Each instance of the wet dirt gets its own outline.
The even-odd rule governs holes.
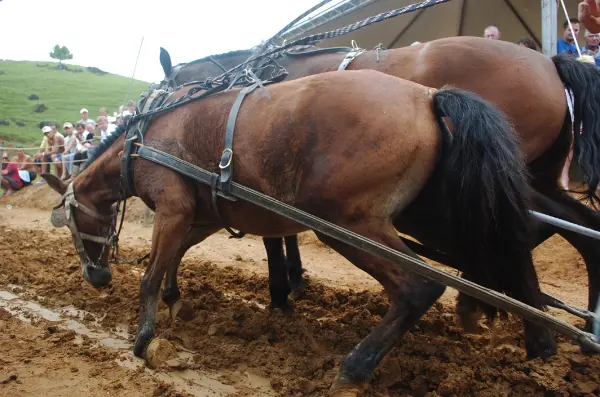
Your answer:
[[[378,283],[317,241],[311,233],[301,235],[300,247],[309,282],[305,297],[294,302],[296,313],[289,315],[264,309],[269,302],[265,255],[261,239],[252,237],[237,241],[220,232],[191,250],[182,263],[179,280],[183,296],[195,314],[191,320],[171,323],[166,305],[159,303],[157,335],[172,342],[188,360],[178,366],[150,370],[132,356],[130,347],[137,328],[139,285],[145,266],[114,263],[112,285],[99,291],[84,281],[68,230],[50,228],[48,211],[59,197],[45,186],[33,186],[30,195],[37,197],[35,201],[16,195],[0,200],[0,352],[0,396],[66,396],[87,395],[146,396],[325,396],[344,356],[378,324],[388,305]],[[521,321],[513,317],[498,321],[490,330],[482,325],[480,334],[466,334],[458,325],[454,310],[454,291],[449,290],[379,366],[365,396],[600,396],[600,356],[582,354],[577,346],[559,336],[559,355],[548,360],[526,360]],[[559,237],[553,237],[534,251],[543,289],[583,308],[587,299],[587,276],[584,263],[575,250]],[[121,253],[126,258],[140,257],[149,251],[151,231],[142,202],[128,207],[140,208],[124,226]],[[560,318],[581,327],[581,321],[565,313],[553,310]],[[101,343],[109,337],[119,343]]]

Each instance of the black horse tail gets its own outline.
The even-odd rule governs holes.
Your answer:
[[[564,54],[553,56],[552,60],[563,83],[566,87],[572,90],[574,97],[574,122],[573,127],[574,137],[573,152],[574,158],[584,175],[587,186],[585,196],[595,207],[600,200],[596,191],[600,182],[600,71],[594,65],[578,61],[575,57]]]
[[[170,55],[167,50],[162,47],[160,47],[160,62],[162,66],[166,78],[167,78],[171,75],[172,71],[172,63]]]
[[[541,293],[531,256],[531,221],[529,212],[531,189],[525,160],[518,143],[517,136],[512,127],[501,112],[475,94],[451,88],[443,88],[434,95],[434,109],[447,141],[442,153],[441,163],[436,172],[442,191],[440,198],[446,224],[450,226],[452,242],[456,251],[457,258],[463,265],[463,276],[486,287],[505,292],[536,307],[542,307]],[[452,131],[447,126],[445,117],[449,119]],[[490,316],[489,307],[482,306]]]

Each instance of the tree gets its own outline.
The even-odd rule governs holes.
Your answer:
[[[66,46],[64,46],[60,47],[57,43],[57,45],[55,45],[53,51],[49,54],[51,58],[56,59],[58,59],[60,64],[62,64],[62,60],[69,60],[73,58],[73,55]]]

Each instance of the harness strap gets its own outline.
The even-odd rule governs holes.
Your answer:
[[[242,89],[238,94],[229,115],[225,135],[225,147],[223,151],[219,167],[221,170],[221,188],[224,193],[228,195],[230,194],[230,186],[233,175],[233,142],[235,129],[235,125],[240,108],[243,101],[247,94],[251,93],[253,90],[262,85],[261,81],[256,81],[255,83]]]
[[[342,62],[339,66],[337,70],[341,71],[345,70],[348,65],[358,56],[367,51],[365,50],[357,47],[355,42],[352,39],[353,50],[348,53],[344,58]]]

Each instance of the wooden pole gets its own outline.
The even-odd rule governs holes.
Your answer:
[[[541,0],[542,16],[542,46],[543,54],[550,57],[557,53],[557,11],[558,7],[557,0]]]

